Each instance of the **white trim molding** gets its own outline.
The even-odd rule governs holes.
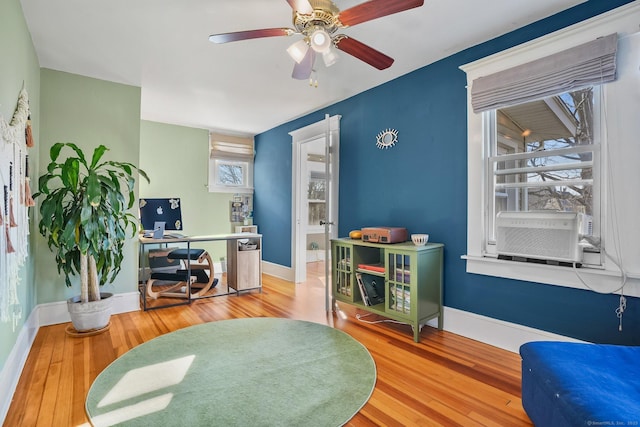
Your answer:
[[[37,308],[32,311],[19,333],[16,341],[0,373],[0,424],[3,425],[25,364],[39,328],[38,321]]]
[[[306,207],[302,207],[307,201],[307,189],[303,187],[304,177],[307,172],[306,167],[305,146],[320,140],[325,148],[325,178],[329,186],[326,216],[327,225],[321,227],[323,233],[328,233],[329,238],[326,242],[327,259],[329,255],[329,239],[336,238],[339,226],[338,221],[339,182],[340,125],[341,115],[330,116],[326,114],[325,119],[289,132],[292,139],[292,201],[291,212],[292,216],[291,229],[291,264],[294,275],[294,281],[298,283],[306,280],[306,256],[308,228],[305,224]]]
[[[292,268],[283,266],[278,264],[271,263],[266,261],[262,261],[262,273],[279,278],[290,282],[294,282],[294,273]]]
[[[520,346],[530,341],[555,341],[584,342],[575,339],[520,325],[444,306],[444,330],[456,334],[515,353],[519,352]],[[437,318],[426,323],[430,326],[437,328]]]
[[[59,302],[49,303],[38,305],[34,310],[37,314],[38,326],[45,326],[62,323],[70,322],[71,320],[67,308],[67,301],[61,301]],[[140,296],[139,292],[131,292],[127,293],[119,293],[112,296],[114,299],[112,305],[112,314],[116,314],[140,310]]]

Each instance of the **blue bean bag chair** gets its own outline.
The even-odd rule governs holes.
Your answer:
[[[522,358],[522,404],[527,414],[536,427],[596,426],[640,426],[640,346],[603,345],[582,343],[540,341],[527,343],[520,347],[520,354]]]

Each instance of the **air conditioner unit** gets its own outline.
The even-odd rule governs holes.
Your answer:
[[[579,244],[579,240],[583,225],[583,214],[568,212],[531,211],[533,212],[499,212],[496,219],[496,242],[498,255],[504,255],[519,258],[546,260],[561,262],[578,263],[582,262],[582,249]]]

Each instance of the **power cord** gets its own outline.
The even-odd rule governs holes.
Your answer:
[[[624,311],[626,308],[626,297],[623,295],[620,296],[620,301],[619,306],[616,310],[616,314],[619,320],[619,330],[621,333],[622,329],[622,319]]]
[[[588,284],[586,282],[580,274],[577,268],[577,263],[572,263],[573,270],[577,277],[584,286],[588,289],[595,292],[602,294],[609,294],[618,292],[623,290],[626,283],[628,277],[626,273],[615,259],[610,256],[604,249],[603,251],[604,255],[613,262],[620,271],[621,275],[621,285],[617,289],[609,291],[600,291],[592,287]]]
[[[410,325],[409,323],[403,322],[398,321],[390,319],[382,319],[374,321],[365,320],[363,319],[367,317],[374,314],[374,313],[361,314],[359,313],[355,316],[358,321],[369,324],[386,323],[393,323],[405,325]]]
[[[611,157],[610,146],[607,142],[606,149],[606,157],[608,176],[607,185],[610,193],[612,216],[612,239],[618,262],[598,243],[598,247],[604,254],[619,270],[621,274],[621,283],[618,289],[608,292],[599,291],[588,285],[578,272],[575,261],[573,264],[573,269],[577,277],[586,288],[595,292],[603,294],[607,294],[620,292],[619,304],[615,311],[616,315],[619,320],[619,331],[622,332],[622,322],[623,314],[626,308],[626,298],[624,295],[624,287],[627,281],[627,275],[623,267],[622,252],[620,244],[620,236],[617,218],[618,218],[615,200],[616,200],[613,182],[613,168],[611,162]],[[604,107],[604,129],[608,134],[607,121],[607,109]],[[606,98],[605,91],[601,89],[600,96],[603,104],[606,104]]]

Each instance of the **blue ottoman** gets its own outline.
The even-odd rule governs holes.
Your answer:
[[[528,416],[535,425],[541,427],[596,426],[640,426],[640,347],[562,342],[550,342],[543,341],[526,343],[519,348],[522,359],[522,404]]]

